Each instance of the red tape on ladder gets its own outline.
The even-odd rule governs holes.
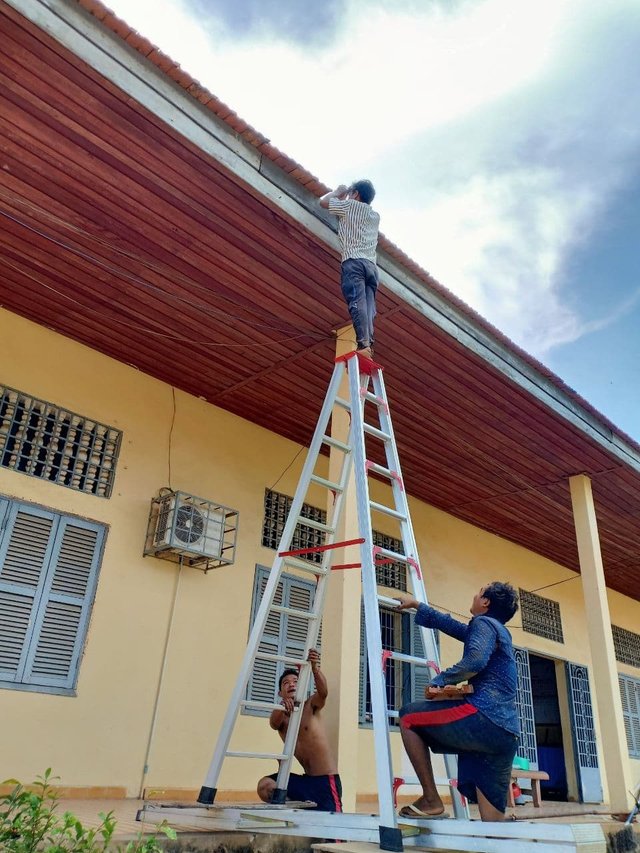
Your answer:
[[[277,553],[279,557],[294,556],[298,556],[304,554],[317,553],[355,544],[362,544],[366,540],[363,538],[357,538],[359,539],[348,540],[341,542],[318,546],[281,552]]]

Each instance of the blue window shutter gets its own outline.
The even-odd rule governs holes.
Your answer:
[[[277,682],[276,675],[278,666],[276,662],[256,659],[249,681],[247,692],[248,698],[257,701],[272,702],[276,701],[277,691]],[[279,654],[282,622],[282,614],[270,613],[261,642],[258,647],[260,651],[272,654]],[[267,583],[269,575],[269,569],[258,565],[255,576],[250,627],[253,626]],[[282,605],[283,601],[283,584],[279,582],[273,604]],[[251,713],[260,714],[259,710]]]
[[[62,517],[58,525],[35,621],[32,628],[22,682],[35,685],[73,688],[76,683],[79,662],[85,639],[94,597],[105,529],[100,525],[82,520]]]
[[[425,697],[425,690],[431,680],[431,668],[410,664],[411,701],[422,701]],[[413,615],[410,615],[410,649],[409,653],[413,656],[426,660],[426,653],[424,647],[422,636],[422,629],[415,622]]]
[[[268,618],[259,648],[260,651],[276,654],[289,655],[302,658],[306,641],[307,621],[298,617],[276,613],[271,613]],[[270,661],[256,660],[248,684],[247,695],[251,700],[270,702],[278,702],[278,679],[284,665]],[[291,575],[283,574],[277,588],[273,604],[307,611],[312,607],[316,584]],[[269,569],[258,565],[256,569],[251,614],[251,626],[253,624],[268,581]],[[269,713],[254,710],[249,713],[260,715]],[[319,635],[317,646],[319,651],[321,639]]]
[[[371,721],[370,703],[370,699],[368,693],[369,680],[368,675],[368,661],[366,651],[366,630],[364,616],[364,608],[361,603],[360,614],[360,655],[359,678],[359,723],[363,724]]]
[[[629,754],[632,757],[640,757],[640,680],[620,675],[618,678],[623,710],[624,724]]]
[[[0,539],[0,681],[22,683],[24,674],[30,642],[47,578],[47,571],[53,549],[58,520],[56,514],[41,509],[3,500],[0,509],[2,517],[2,533]]]

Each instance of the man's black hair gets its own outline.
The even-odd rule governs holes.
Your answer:
[[[483,596],[489,600],[490,605],[486,615],[494,618],[504,624],[512,618],[518,609],[518,595],[515,589],[509,583],[493,582],[484,588]]]
[[[372,182],[366,179],[356,181],[352,184],[351,189],[358,192],[362,202],[370,205],[375,196],[375,190]]]
[[[298,676],[299,674],[298,670],[294,668],[289,668],[284,670],[279,679],[278,686],[279,693],[282,687],[282,682],[287,676],[292,675]]]

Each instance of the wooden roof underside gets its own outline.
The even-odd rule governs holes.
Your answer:
[[[0,3],[0,162],[0,304],[21,315],[304,445],[309,441],[331,372],[335,343],[333,330],[346,324],[346,312],[338,288],[338,257],[323,241],[9,7]],[[378,298],[377,357],[383,365],[407,491],[419,499],[577,571],[578,561],[568,484],[568,476],[586,472],[592,479],[608,586],[640,601],[640,473],[428,320],[404,300],[383,287]]]

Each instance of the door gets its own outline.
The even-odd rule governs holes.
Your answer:
[[[517,666],[517,686],[516,701],[521,731],[517,755],[529,760],[531,769],[538,769],[538,760],[533,701],[532,693],[529,654],[526,649],[514,648],[514,652]]]
[[[581,801],[587,803],[602,803],[602,790],[598,760],[589,681],[587,668],[573,663],[566,663],[569,700],[576,765]]]

